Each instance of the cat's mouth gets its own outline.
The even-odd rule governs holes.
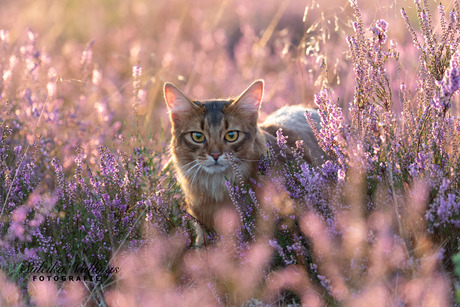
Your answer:
[[[205,171],[212,174],[214,173],[218,173],[223,172],[227,169],[228,166],[227,165],[223,165],[219,163],[216,161],[215,163],[205,166],[204,167]]]

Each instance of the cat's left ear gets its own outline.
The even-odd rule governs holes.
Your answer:
[[[180,115],[188,114],[198,106],[191,100],[181,91],[177,87],[171,83],[167,82],[164,86],[164,96],[168,109],[171,114],[171,119],[175,119],[182,116]]]
[[[264,81],[260,79],[255,81],[235,100],[233,104],[237,106],[242,111],[254,114],[257,116],[259,111],[263,96],[264,90]]]

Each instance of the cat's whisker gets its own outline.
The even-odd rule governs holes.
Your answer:
[[[192,161],[188,163],[183,166],[182,165],[180,169],[183,170],[189,166],[191,164],[195,162],[196,161]],[[188,169],[185,171],[188,171],[189,167]]]
[[[200,166],[197,162],[196,164],[191,167],[184,172],[183,174],[184,176],[188,176],[194,169],[198,167],[199,170]]]
[[[195,178],[197,178],[198,173],[200,173],[202,169],[202,166],[198,164],[195,165],[199,167],[198,168],[193,175],[191,181],[192,186],[195,180]]]
[[[182,166],[182,168],[186,168],[187,167],[193,163],[196,163],[196,160],[194,160]]]
[[[190,172],[195,168],[199,166],[198,162],[197,164],[196,162],[193,166],[188,168],[185,172],[185,173],[189,173]],[[193,162],[195,162],[194,160]]]
[[[198,167],[197,171],[196,169],[195,172],[191,174],[190,181],[193,185],[194,180],[197,175],[199,169],[198,164],[197,165],[197,169]]]
[[[181,173],[177,173],[178,176],[179,174],[180,180],[181,180],[187,177],[192,170],[198,166],[199,166],[196,162],[195,160],[184,165],[182,168],[183,169],[190,165],[190,164],[194,163],[196,164],[191,167],[187,168],[186,170]]]
[[[261,161],[259,159],[255,160],[249,159],[237,158],[233,158],[234,160],[234,162],[240,162],[244,161],[255,162]]]

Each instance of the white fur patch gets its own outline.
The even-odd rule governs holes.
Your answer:
[[[181,171],[181,177],[184,177],[184,172],[190,188],[196,192],[193,194],[202,193],[207,193],[207,195],[214,199],[216,203],[223,202],[229,198],[228,190],[226,184],[227,179],[232,184],[236,181],[237,177],[230,163],[224,155],[220,156],[226,163],[220,166],[223,169],[212,169],[214,168],[201,165],[196,167],[192,166],[193,169],[188,173],[186,169]],[[240,175],[246,180],[249,176],[249,166],[244,163],[237,163],[237,168]],[[235,160],[239,161],[236,157]]]

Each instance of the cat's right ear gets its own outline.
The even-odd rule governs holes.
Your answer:
[[[236,106],[239,109],[243,111],[248,114],[253,114],[257,119],[260,106],[262,101],[264,90],[264,81],[260,79],[255,81],[235,100],[232,104]]]
[[[198,106],[194,103],[183,93],[174,85],[168,82],[164,84],[164,96],[168,109],[171,114],[172,118],[174,119],[182,115],[189,114],[193,109]]]

